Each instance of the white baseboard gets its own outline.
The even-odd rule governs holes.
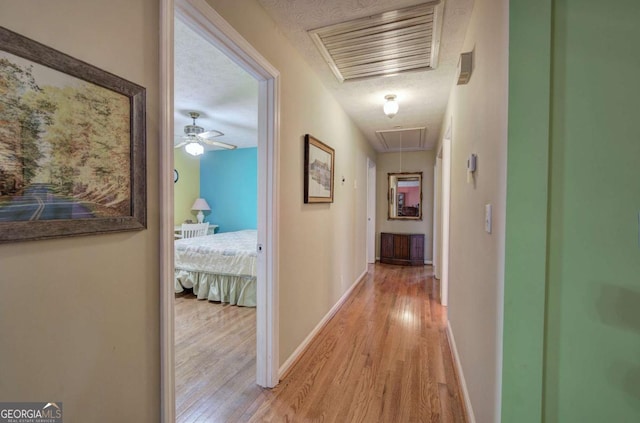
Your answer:
[[[279,378],[282,379],[290,369],[292,366],[299,358],[319,332],[329,321],[336,313],[344,303],[356,287],[365,277],[367,273],[366,269],[356,280],[335,304],[323,318],[282,365],[279,370]]]
[[[460,361],[455,341],[450,323],[451,322],[447,321],[447,328],[446,326],[447,337],[451,351],[453,355],[453,359],[460,385],[460,389],[462,394],[465,407],[466,417],[466,421],[469,423],[476,423],[476,422],[471,403]]]

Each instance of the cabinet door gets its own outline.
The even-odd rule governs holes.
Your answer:
[[[410,256],[410,239],[408,235],[395,234],[394,239],[394,258],[404,260],[409,260]]]
[[[381,258],[392,258],[394,254],[394,238],[393,234],[381,233],[380,254]]]
[[[411,261],[424,261],[424,235],[411,235]]]

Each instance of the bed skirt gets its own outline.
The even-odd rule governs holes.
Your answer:
[[[236,276],[222,275],[175,269],[175,293],[183,292],[185,288],[193,288],[193,293],[200,299],[207,299],[211,301],[227,303],[234,305],[250,307],[256,307],[256,277],[246,276]]]

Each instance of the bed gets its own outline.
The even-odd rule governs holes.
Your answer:
[[[256,275],[257,256],[256,252],[257,238],[257,230],[245,230],[185,239],[180,239],[175,241],[174,255],[175,259],[175,293],[181,293],[186,288],[191,288],[198,299],[206,299],[241,306],[256,307]]]

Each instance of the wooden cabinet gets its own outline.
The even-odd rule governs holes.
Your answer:
[[[424,265],[424,234],[383,233],[381,233],[380,254],[380,262],[389,264],[410,265],[415,266]]]

